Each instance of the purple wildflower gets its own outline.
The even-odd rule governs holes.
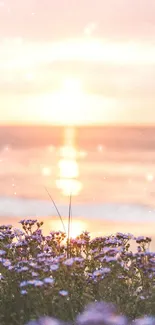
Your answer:
[[[75,262],[79,262],[80,263],[84,261],[84,258],[80,257],[75,257],[74,261],[75,259]]]
[[[115,307],[113,305],[104,303],[102,302],[103,303],[98,303],[90,304],[83,313],[78,316],[76,320],[76,325],[125,325],[127,324],[127,320],[125,317],[121,316],[117,316],[116,313]]]
[[[142,243],[143,242],[147,243],[151,242],[151,237],[140,236],[136,238],[136,242],[138,243]]]
[[[21,272],[25,272],[29,270],[30,269],[26,266],[21,267],[20,270],[19,268],[17,272],[20,273]]]
[[[62,263],[65,264],[67,266],[72,266],[74,262],[74,260],[75,259],[72,258],[68,259]]]
[[[7,253],[3,250],[0,250],[0,256],[2,256],[6,254]]]
[[[28,284],[33,285],[36,287],[40,287],[43,286],[43,281],[39,280],[33,280],[35,279],[27,281]]]
[[[97,270],[93,272],[93,276],[96,277],[100,276],[104,273],[101,272],[101,270]]]
[[[68,291],[64,290],[60,290],[59,293],[61,296],[68,296]]]
[[[153,317],[144,317],[142,318],[136,319],[133,323],[133,325],[155,325],[155,318]]]
[[[22,287],[27,286],[28,282],[27,281],[23,281],[20,283],[20,287]]]
[[[93,272],[93,276],[97,277],[111,272],[111,269],[109,268],[102,268],[98,270],[96,270]]]
[[[33,277],[37,277],[38,275],[38,273],[37,272],[33,272],[31,273]]]
[[[27,290],[21,290],[21,294],[24,295],[28,294],[27,293]]]
[[[8,268],[9,271],[10,269],[10,271],[15,269],[15,266],[10,265]]]
[[[45,284],[53,284],[54,283],[54,279],[49,277],[48,278],[44,278],[44,280],[43,280]]]
[[[141,300],[145,300],[145,297],[141,295],[140,298]]]
[[[119,258],[115,256],[115,257],[110,256],[106,256],[101,260],[103,260],[109,263],[112,262],[116,262],[118,259]]]
[[[11,262],[9,260],[5,260],[3,263],[3,266],[7,267],[11,266]]]
[[[15,236],[20,237],[24,235],[24,232],[17,228],[14,228],[14,234]]]
[[[52,271],[56,271],[59,267],[59,265],[57,264],[52,264],[50,267],[51,272]]]

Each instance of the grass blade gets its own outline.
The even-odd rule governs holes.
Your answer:
[[[72,198],[72,194],[70,194],[69,207],[68,222],[68,231],[67,246],[67,254],[69,258],[70,256],[70,235],[71,221],[71,212]]]
[[[70,240],[70,234],[71,220],[71,208],[72,200],[72,196],[70,193],[69,207],[68,221],[68,240]]]
[[[45,186],[45,191],[46,191],[54,206],[57,212],[63,227],[65,234],[66,232],[66,231],[64,223],[61,215],[52,197],[47,188]]]

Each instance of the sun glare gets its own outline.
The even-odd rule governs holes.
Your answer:
[[[74,78],[67,78],[62,81],[62,84],[60,88],[57,92],[47,95],[45,95],[44,100],[44,120],[49,122],[50,121],[55,121],[55,123],[66,125],[70,125],[81,124],[82,119],[81,108],[85,99],[85,95],[82,89],[82,84],[81,80]]]
[[[68,196],[71,194],[74,196],[78,195],[82,188],[82,186],[81,182],[77,179],[79,175],[79,167],[77,161],[73,158],[67,156],[62,159],[60,159],[58,164],[59,172],[59,179],[56,180],[56,184],[57,188],[61,190],[63,195]]]
[[[68,196],[72,195],[73,196],[77,196],[80,192],[82,190],[82,186],[81,182],[75,179],[60,179],[56,180],[56,185],[59,190],[61,190],[61,191],[64,196]]]
[[[72,78],[69,78],[65,79],[63,83],[62,92],[67,95],[68,93],[69,95],[70,96],[77,94],[81,94],[82,92],[82,86],[80,80],[79,80]]]
[[[79,235],[84,231],[86,230],[86,224],[84,222],[80,221],[74,221],[71,223],[70,232],[70,236],[71,238],[75,238]],[[68,221],[67,221],[65,226],[69,225],[68,224]]]
[[[66,128],[65,133],[64,146],[61,147],[59,152],[60,156],[60,158],[58,164],[58,177],[56,181],[56,185],[59,190],[61,190],[61,191],[64,196],[68,196],[72,195],[75,196],[79,194],[79,193],[82,189],[82,185],[79,179],[79,167],[77,159],[78,153],[76,149],[75,140],[75,133],[74,129]],[[69,89],[70,88],[69,84],[67,82],[67,87],[69,86]]]
[[[76,159],[77,154],[76,149],[72,146],[65,146],[61,148],[60,149],[60,155],[63,157],[68,157],[70,159]]]
[[[45,176],[50,176],[51,174],[51,169],[48,167],[43,167],[42,170],[42,175]]]
[[[86,230],[87,226],[85,222],[78,220],[73,220],[70,227],[70,236],[71,238],[75,238],[81,234],[82,232]],[[63,231],[62,224],[58,221],[51,221],[51,225],[53,229],[56,229],[56,231]],[[64,225],[67,232],[68,226],[68,220],[64,220]]]
[[[81,103],[83,100],[84,95],[82,90],[82,86],[81,81],[73,78],[66,78],[63,82],[61,90],[58,92],[55,98],[55,102],[54,104],[55,108],[59,111],[59,119],[62,119],[62,122],[66,124],[71,125],[77,122],[81,119],[81,113],[80,111]]]
[[[59,168],[59,172],[60,170],[59,174],[61,178],[69,178],[69,179],[73,178],[77,178],[79,175],[78,162],[77,164],[76,160],[70,159],[61,159],[59,162],[58,166]]]

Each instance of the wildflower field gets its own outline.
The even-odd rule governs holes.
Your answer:
[[[59,232],[50,232],[48,236],[44,235],[42,229],[43,222],[37,222],[37,220],[21,220],[22,230],[16,229],[9,225],[0,226],[0,325],[22,325],[27,323],[31,320],[38,319],[46,316],[55,318],[65,322],[72,322],[80,324],[114,324],[114,322],[108,323],[100,317],[106,305],[101,302],[111,303],[117,306],[117,312],[119,316],[111,318],[117,320],[117,325],[126,324],[127,320],[131,322],[139,317],[143,318],[138,324],[155,324],[155,320],[149,317],[145,323],[146,316],[155,316],[155,253],[149,250],[151,238],[147,237],[140,237],[136,238],[129,234],[118,233],[115,235],[91,239],[89,233],[85,232],[75,239],[67,240],[65,233]],[[137,247],[136,252],[131,250],[130,243],[131,239],[135,240]],[[101,303],[94,305],[79,316],[87,305],[96,302]],[[47,317],[46,322],[34,323],[32,324],[50,324]],[[94,321],[91,315],[96,315],[100,321]],[[105,310],[104,315],[110,315]],[[127,318],[120,316],[125,314]]]

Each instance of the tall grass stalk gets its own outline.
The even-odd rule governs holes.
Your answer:
[[[70,237],[71,223],[71,210],[72,198],[72,194],[70,194],[69,202],[69,206],[68,221],[68,230],[67,243],[67,247],[68,259],[70,256]]]
[[[64,223],[61,215],[54,200],[53,199],[47,188],[45,186],[45,191],[46,191],[54,206],[57,212],[63,227],[65,234],[66,232],[66,231]]]
[[[45,186],[45,191],[46,191],[54,206],[57,212],[59,217],[62,224],[62,226],[67,237],[67,256],[69,259],[70,255],[70,241],[71,229],[72,213],[72,194],[70,194],[69,203],[68,220],[68,232],[66,232],[66,230],[62,217],[56,204],[51,195],[46,187]]]

